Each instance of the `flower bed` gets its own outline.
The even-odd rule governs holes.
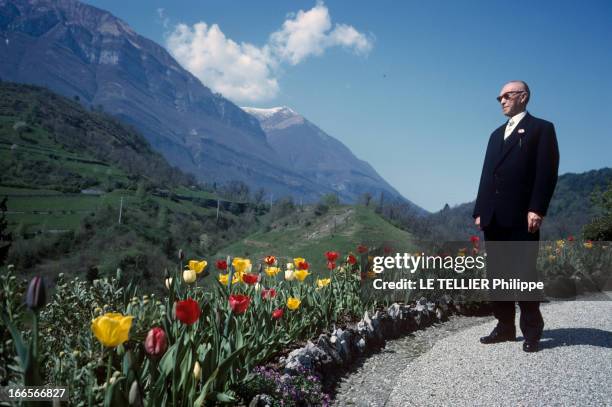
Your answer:
[[[253,265],[248,258],[216,260],[214,268],[202,259],[185,261],[180,251],[178,268],[164,276],[167,292],[162,295],[140,295],[135,284],[121,285],[121,271],[114,277],[85,282],[77,278],[67,281],[61,273],[56,281],[53,295],[47,295],[43,278],[35,277],[28,285],[16,278],[16,270],[10,266],[0,276],[2,323],[0,331],[0,380],[2,385],[43,385],[69,386],[70,405],[166,405],[179,406],[246,402],[255,397],[253,403],[275,403],[285,405],[324,404],[330,399],[325,395],[321,381],[329,371],[346,368],[357,356],[383,345],[386,339],[405,334],[446,318],[449,313],[469,314],[484,309],[445,301],[433,303],[423,300],[410,304],[393,304],[386,308],[378,304],[366,304],[360,296],[361,281],[372,277],[367,247],[361,246],[343,258],[334,252],[326,252],[327,270],[317,273],[312,271],[307,260],[302,258],[280,260],[269,255]],[[606,281],[605,266],[611,264],[608,246],[596,247],[590,242],[579,244],[569,239],[546,247],[542,265],[548,271],[576,281],[576,287],[599,287],[599,281]]]

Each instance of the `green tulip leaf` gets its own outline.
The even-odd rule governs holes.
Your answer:
[[[0,313],[3,322],[7,327],[12,337],[17,354],[19,358],[22,369],[25,370],[27,354],[27,350],[23,343],[23,341],[20,333],[4,311]]]

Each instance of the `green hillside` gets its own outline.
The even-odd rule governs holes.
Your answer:
[[[217,217],[217,194],[196,185],[193,178],[168,165],[164,158],[153,150],[141,135],[102,112],[90,112],[76,102],[59,96],[43,88],[0,82],[0,198],[8,197],[5,216],[14,240],[7,260],[20,268],[53,276],[61,272],[84,275],[91,278],[115,271],[119,267],[145,285],[159,286],[164,268],[175,266],[177,249],[182,248],[188,256],[205,257],[257,226],[257,216],[265,211],[264,206],[225,201],[219,201],[220,210]]]
[[[546,216],[543,225],[541,239],[546,240],[554,240],[567,237],[571,235],[578,237],[582,235],[583,228],[595,218],[601,214],[601,208],[594,204],[592,200],[594,193],[605,191],[612,182],[612,168],[604,168],[581,173],[567,173],[560,176]],[[450,208],[446,208],[439,212],[433,214],[423,220],[427,227],[432,231],[432,235],[444,240],[462,239],[477,232],[473,224],[472,215],[474,201]]]
[[[356,249],[358,245],[362,244],[372,248],[388,247],[394,251],[413,250],[413,236],[407,232],[397,228],[377,214],[372,209],[362,206],[343,206],[331,207],[326,213],[319,213],[316,206],[301,207],[294,212],[274,220],[266,230],[255,233],[222,249],[217,254],[218,258],[230,254],[236,256],[247,256],[254,260],[261,259],[267,255],[275,255],[285,262],[295,257],[305,257],[315,270],[324,270],[326,262],[324,254],[327,251],[337,251],[344,256],[351,252],[357,254]]]

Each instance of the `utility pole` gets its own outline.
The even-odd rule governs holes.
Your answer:
[[[120,206],[119,215],[118,224],[121,224],[122,216],[123,197],[121,197],[120,202]]]
[[[216,216],[216,220],[218,223],[219,215],[220,205],[220,201],[221,200],[217,199],[217,203]]]

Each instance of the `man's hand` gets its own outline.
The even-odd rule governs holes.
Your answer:
[[[528,214],[527,218],[528,222],[528,230],[530,233],[534,233],[538,231],[542,223],[543,219],[543,217],[534,212],[529,211]]]
[[[480,216],[479,216],[475,218],[475,223],[476,227],[480,230],[481,229],[480,226]]]

